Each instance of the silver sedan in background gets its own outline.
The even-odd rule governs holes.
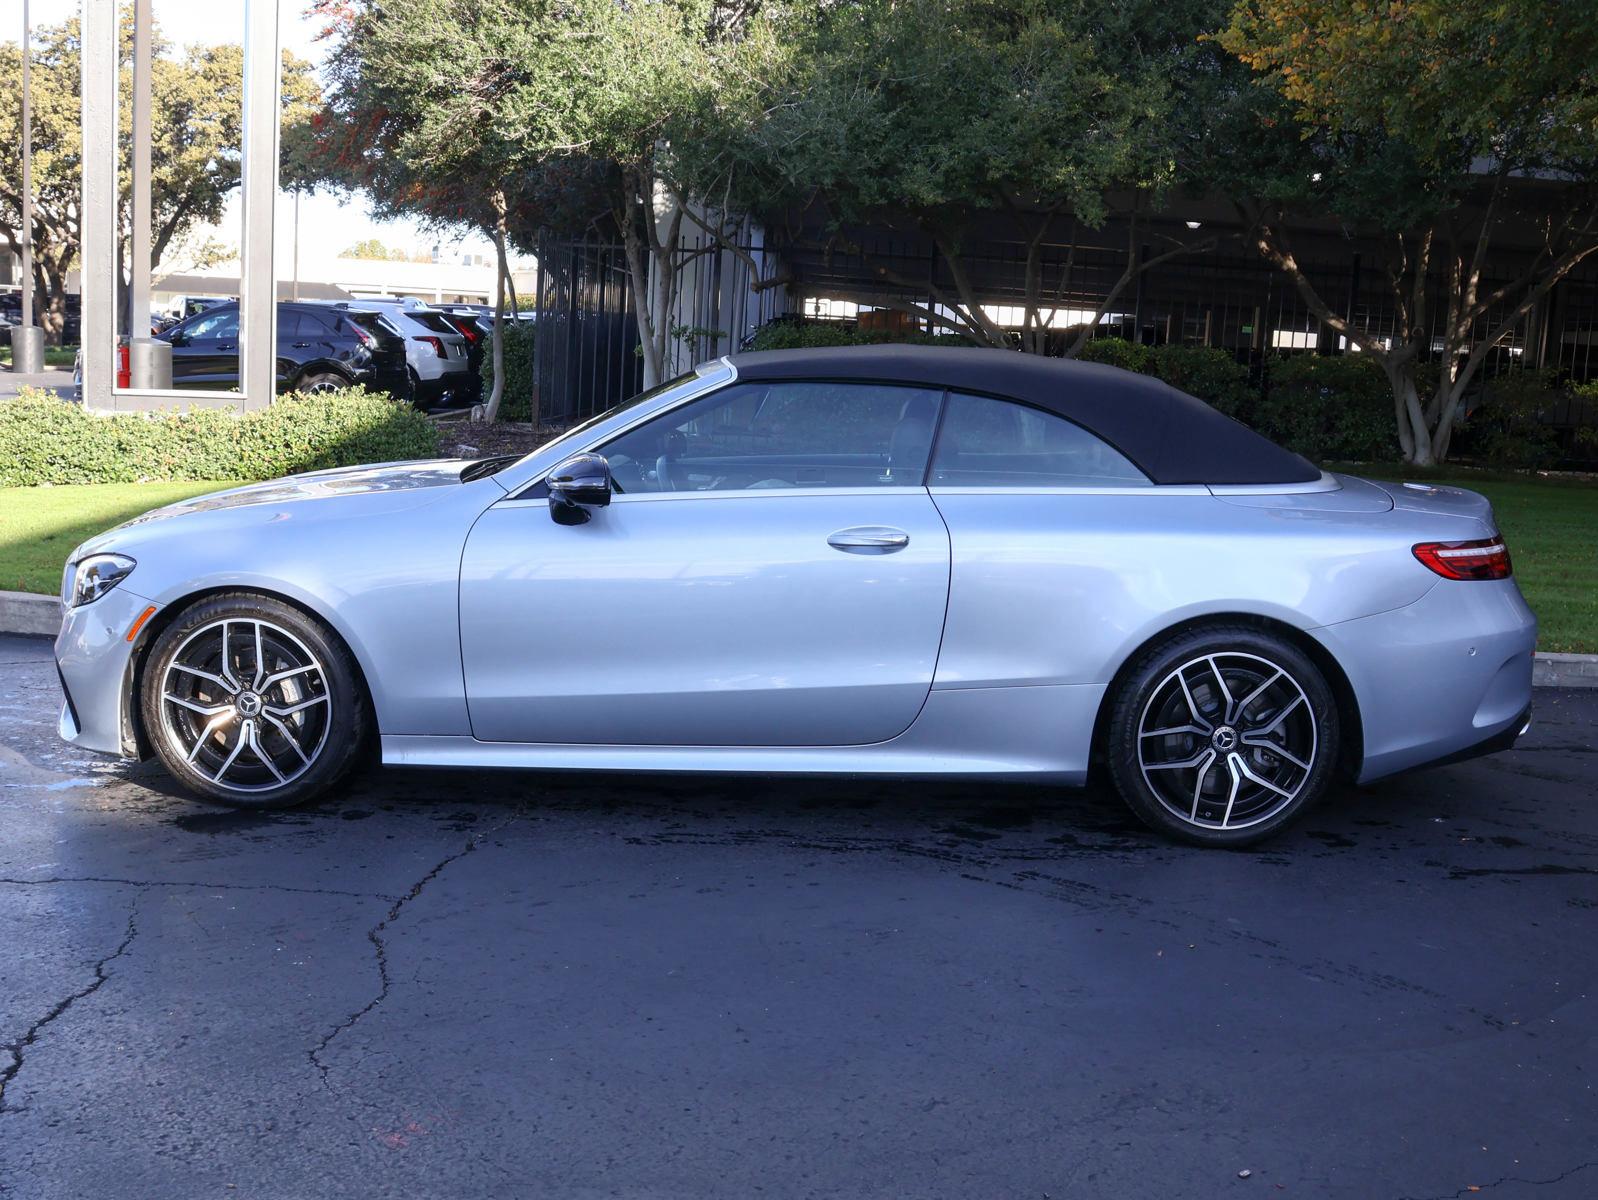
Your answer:
[[[1243,845],[1271,834],[1315,802],[1338,776],[1360,781],[1509,746],[1529,721],[1534,626],[1488,503],[1468,490],[1331,476],[1161,382],[1111,368],[980,350],[873,347],[750,354],[711,362],[518,458],[393,464],[313,473],[176,503],[84,543],[66,567],[57,658],[65,691],[61,736],[92,751],[159,758],[188,790],[233,805],[283,805],[324,793],[375,743],[385,764],[966,777],[1076,785],[1102,770],[1148,825],[1196,844]]]

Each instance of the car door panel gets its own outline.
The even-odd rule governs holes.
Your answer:
[[[620,496],[581,526],[556,525],[543,501],[507,501],[493,507],[474,525],[463,554],[461,584],[462,651],[473,733],[482,740],[595,744],[680,745],[847,745],[889,740],[913,723],[929,693],[943,627],[949,577],[949,541],[944,523],[924,488],[878,488]]]

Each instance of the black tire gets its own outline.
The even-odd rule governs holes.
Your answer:
[[[263,808],[287,807],[309,801],[337,784],[356,763],[373,723],[356,664],[344,644],[322,622],[281,601],[250,593],[224,593],[194,603],[166,626],[151,648],[143,668],[140,701],[144,728],[159,758],[182,787],[198,795],[236,807]]]
[[[1338,762],[1341,742],[1340,716],[1333,691],[1311,659],[1288,641],[1247,625],[1219,625],[1180,633],[1141,652],[1124,671],[1112,697],[1104,750],[1116,788],[1138,818],[1155,830],[1191,844],[1213,847],[1240,847],[1260,842],[1290,823],[1325,796]]]
[[[334,371],[317,371],[301,376],[293,390],[301,394],[307,395],[346,389],[353,385],[348,380]]]
[[[417,411],[425,413],[431,411],[435,406],[434,400],[423,396],[419,377],[413,368],[407,367],[407,372],[410,388],[409,401]]]

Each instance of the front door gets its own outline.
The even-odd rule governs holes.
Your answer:
[[[239,382],[239,356],[238,347],[239,313],[236,305],[228,304],[215,307],[192,318],[171,336],[174,386],[224,390],[237,387]]]
[[[654,745],[847,745],[883,741],[909,728],[926,700],[936,663],[948,592],[949,540],[942,520],[922,484],[939,392],[897,387],[788,382],[732,385],[654,419],[597,450],[609,456],[619,493],[585,525],[552,522],[546,499],[507,499],[486,512],[471,532],[462,561],[460,631],[473,735],[490,741]]]

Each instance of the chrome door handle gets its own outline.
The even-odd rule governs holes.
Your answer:
[[[889,527],[877,526],[862,526],[839,530],[828,537],[828,544],[834,548],[845,552],[885,554],[895,552],[904,548],[909,544],[910,538],[904,531]]]

